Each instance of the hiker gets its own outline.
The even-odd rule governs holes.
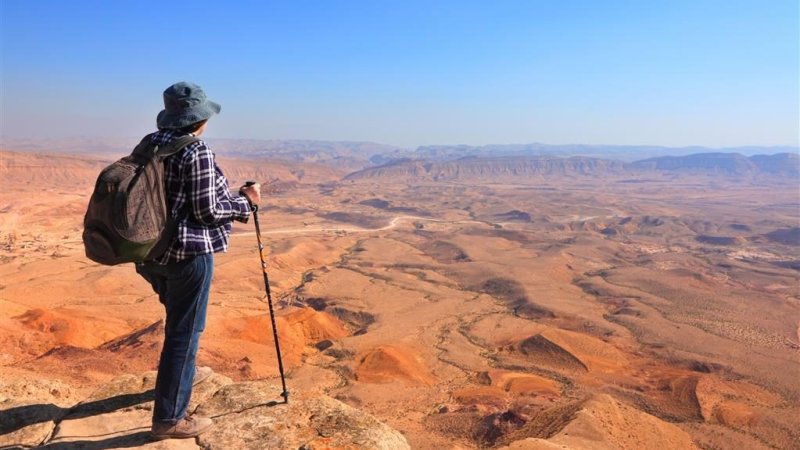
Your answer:
[[[136,264],[136,271],[151,284],[166,310],[165,337],[158,367],[151,434],[158,439],[195,437],[214,425],[210,418],[186,416],[193,386],[211,375],[211,368],[195,368],[195,361],[200,337],[204,329],[213,269],[214,253],[226,251],[232,220],[246,223],[254,205],[260,204],[260,186],[256,184],[241,186],[238,197],[232,194],[211,150],[203,140],[197,140],[164,160],[168,207],[178,221],[177,230],[166,252],[152,260]],[[154,144],[165,146],[174,140],[189,135],[200,137],[205,132],[210,117],[220,112],[220,105],[207,99],[203,90],[195,84],[180,81],[163,92],[164,108],[157,116],[158,131],[151,136]]]

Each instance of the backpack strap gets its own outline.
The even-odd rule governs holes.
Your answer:
[[[141,159],[148,160],[152,157],[152,149],[154,146],[152,143],[152,138],[153,134],[146,135],[134,149],[131,154],[131,156]]]
[[[155,146],[153,153],[153,157],[161,161],[172,155],[176,154],[188,146],[201,140],[199,137],[192,135],[187,135],[173,140],[168,144],[161,147]],[[191,210],[191,202],[187,201],[183,206],[176,216],[170,219],[174,221],[181,217],[188,217]]]
[[[189,145],[202,140],[198,137],[193,135],[187,135],[173,140],[168,144],[164,146],[157,146],[154,151],[155,155],[156,156],[162,159],[177,153]]]

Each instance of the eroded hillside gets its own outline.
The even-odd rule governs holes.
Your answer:
[[[310,396],[325,394],[370,414],[403,433],[413,449],[472,448],[794,448],[798,446],[800,318],[797,191],[792,182],[691,173],[631,175],[611,166],[582,174],[585,162],[529,176],[509,176],[507,164],[439,178],[406,171],[342,179],[343,171],[305,163],[226,160],[233,184],[254,176],[279,187],[265,197],[261,215],[268,248],[269,271],[278,305],[278,327],[291,390]],[[124,373],[138,373],[154,369],[163,333],[161,304],[131,267],[100,267],[83,258],[80,240],[82,214],[99,162],[80,159],[13,160],[18,154],[4,153],[4,167],[28,167],[26,172],[6,170],[0,201],[0,344],[0,374],[8,386],[26,377],[51,381],[70,401],[84,398],[102,384]],[[218,255],[207,327],[201,346],[200,362],[237,381],[266,379],[276,384],[277,368],[252,225],[236,227],[228,254]],[[0,403],[0,416],[10,403],[27,395],[16,391]],[[70,183],[41,186],[54,173]]]

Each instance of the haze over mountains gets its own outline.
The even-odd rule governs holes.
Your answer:
[[[560,174],[603,175],[658,171],[662,172],[685,171],[717,173],[740,176],[772,175],[793,178],[800,176],[800,148],[788,146],[754,146],[723,148],[642,146],[525,144],[517,145],[454,146],[438,145],[408,149],[369,142],[346,141],[225,139],[208,138],[208,142],[219,155],[235,158],[253,158],[323,164],[350,173],[349,178],[385,176],[420,176],[432,179],[450,179],[474,176],[538,176]],[[74,138],[61,140],[49,139],[3,139],[0,148],[28,152],[60,152],[115,157],[128,152],[137,139]]]
[[[630,161],[660,156],[677,156],[700,153],[737,153],[747,156],[761,154],[800,153],[800,146],[763,146],[755,145],[731,147],[714,147],[694,146],[676,147],[652,145],[609,145],[532,143],[524,144],[454,145],[426,145],[411,148],[358,140],[337,141],[302,139],[237,139],[206,137],[214,148],[231,155],[264,156],[318,154],[333,157],[352,156],[362,158],[379,155],[384,157],[441,160],[457,159],[462,157],[491,155],[499,156],[545,155],[566,157],[571,156],[591,156]],[[65,138],[25,138],[0,136],[0,148],[19,151],[35,151],[81,153],[100,153],[126,151],[134,146],[140,138],[136,136],[122,137],[92,137],[84,136]]]
[[[430,162],[423,160],[401,160],[351,173],[346,179],[392,177],[422,177],[434,180],[449,180],[479,177],[489,178],[504,177],[524,177],[570,175],[600,176],[617,175],[641,175],[655,172],[662,173],[687,172],[702,173],[718,173],[724,175],[755,177],[768,175],[796,179],[800,174],[800,161],[797,154],[789,153],[770,155],[758,155],[748,158],[736,153],[706,153],[675,157],[658,157],[627,163],[608,159],[584,157],[573,157],[565,158],[540,156],[467,157],[455,160]]]

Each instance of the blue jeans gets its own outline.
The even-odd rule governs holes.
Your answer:
[[[155,404],[153,412],[153,422],[175,423],[184,417],[190,400],[199,340],[205,325],[210,286],[213,273],[213,253],[194,257],[180,262],[163,265],[152,263],[136,264],[136,271],[151,284],[166,310],[165,337],[159,363],[155,389]]]

